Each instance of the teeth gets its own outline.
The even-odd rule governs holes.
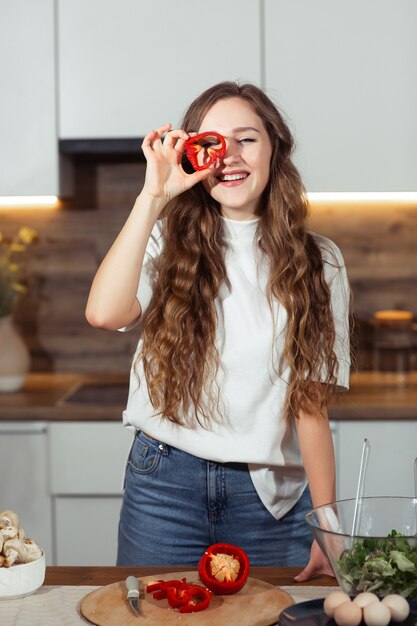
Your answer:
[[[243,179],[247,177],[247,174],[245,174],[241,173],[243,174],[226,175],[222,176],[221,179],[223,182],[237,180]]]

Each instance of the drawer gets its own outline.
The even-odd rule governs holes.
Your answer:
[[[121,495],[124,473],[127,457],[135,434],[118,423],[101,422],[75,423],[64,422],[51,424],[49,430],[50,480],[51,493],[55,495],[69,494],[74,495],[92,494],[97,495]]]
[[[56,528],[56,566],[112,566],[116,565],[117,541],[117,533],[122,497],[108,496],[93,497],[89,496],[66,496],[54,498],[54,505]]]

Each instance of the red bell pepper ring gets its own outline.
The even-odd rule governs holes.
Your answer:
[[[215,594],[219,595],[236,593],[242,589],[246,582],[249,574],[250,566],[248,557],[244,550],[239,547],[229,544],[217,543],[209,546],[200,560],[198,566],[198,571],[201,582]]]
[[[182,613],[195,612],[201,611],[205,609],[209,606],[212,595],[210,591],[199,585],[189,584],[186,581],[186,577],[180,580],[171,580],[167,581],[159,580],[149,584],[146,589],[147,592],[153,592],[154,599],[159,600],[166,599],[171,607],[178,610]]]
[[[194,170],[198,171],[206,169],[215,162],[215,161],[223,156],[226,150],[226,145],[225,138],[220,134],[213,132],[205,132],[193,136],[186,140],[184,146],[189,160]],[[200,143],[205,138],[210,138],[208,137],[216,139],[216,144],[210,145],[204,145],[204,143]],[[200,154],[201,150],[205,150],[206,154],[202,159]]]
[[[175,594],[181,590],[187,589],[189,586],[186,582],[186,578],[179,580],[172,580],[168,581],[160,580],[149,584],[146,589],[147,592],[153,592],[154,599],[159,600],[168,598],[168,592],[171,588],[172,591],[171,596],[173,598]]]
[[[198,612],[207,609],[210,603],[212,595],[212,592],[205,588],[199,585],[190,585],[192,588],[192,594],[188,602],[180,607],[179,610],[180,613],[185,613]]]

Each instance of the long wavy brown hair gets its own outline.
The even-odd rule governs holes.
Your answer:
[[[156,262],[153,298],[144,319],[142,347],[137,359],[142,361],[151,402],[159,415],[179,424],[192,425],[196,420],[206,428],[213,419],[221,397],[221,391],[216,384],[216,377],[220,364],[220,356],[215,346],[217,320],[215,302],[220,286],[228,280],[224,259],[226,246],[223,234],[220,206],[199,183],[167,204],[163,221],[163,250]],[[272,151],[269,180],[260,201],[257,237],[261,252],[267,257],[269,269],[267,295],[272,312],[273,301],[279,301],[286,309],[288,316],[284,349],[276,368],[279,375],[288,366],[290,375],[284,411],[286,417],[297,416],[301,410],[323,409],[335,387],[338,365],[334,350],[335,332],[328,286],[324,278],[321,250],[306,228],[308,206],[305,190],[297,170],[290,159],[294,144],[292,136],[280,112],[263,91],[253,85],[226,82],[215,85],[193,101],[186,113],[181,127],[189,132],[198,130],[205,115],[216,102],[224,98],[238,97],[248,102],[262,121],[271,141]],[[318,380],[325,382],[319,395],[313,383]]]

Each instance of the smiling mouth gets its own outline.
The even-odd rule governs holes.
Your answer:
[[[242,180],[246,179],[249,175],[250,174],[246,173],[241,172],[243,173],[234,174],[230,174],[220,175],[216,177],[220,182],[228,182],[233,181]]]

